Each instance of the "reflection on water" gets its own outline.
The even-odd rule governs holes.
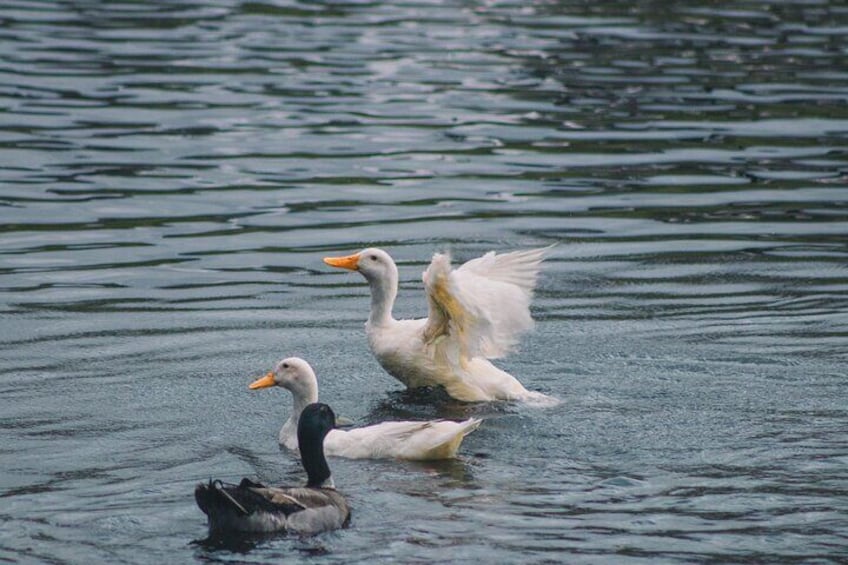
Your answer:
[[[4,4],[0,136],[0,349],[0,498],[0,559],[61,562],[238,561],[452,562],[477,560],[590,562],[839,561],[846,543],[845,475],[848,193],[848,9],[829,1],[633,2],[314,2],[213,0],[152,3],[97,0],[52,4],[15,0]],[[319,257],[369,245],[388,247],[402,271],[397,315],[424,316],[420,275],[433,251],[448,248],[461,261],[488,251],[554,244],[533,306],[538,325],[518,354],[498,362],[528,386],[563,399],[556,408],[535,409],[509,404],[463,406],[432,392],[403,392],[368,354],[362,329],[369,305],[361,280],[325,269]],[[485,424],[465,440],[460,461],[431,464],[332,460],[333,476],[355,506],[351,529],[307,540],[276,537],[227,545],[190,545],[206,532],[191,495],[195,483],[215,477],[298,483],[303,469],[274,442],[290,403],[285,395],[254,395],[246,389],[253,377],[287,354],[308,358],[321,378],[322,397],[340,413],[363,424],[388,419],[483,416]]]

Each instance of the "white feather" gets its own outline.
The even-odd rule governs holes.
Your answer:
[[[352,458],[393,458],[413,460],[426,460],[445,459],[454,457],[464,437],[476,429],[481,424],[479,419],[472,418],[461,422],[446,420],[435,420],[422,422],[406,421],[383,422],[378,424],[349,430],[337,429],[330,432],[325,440],[325,451],[330,455]]]
[[[459,422],[448,420],[382,422],[374,425],[350,429],[332,429],[324,439],[324,450],[327,455],[351,458],[391,458],[415,460],[445,459],[454,457],[465,436],[475,430],[482,423],[479,419],[472,418]],[[274,372],[274,383],[289,390],[293,397],[293,410],[280,430],[279,443],[295,451],[298,447],[296,431],[298,418],[304,407],[318,400],[318,389],[317,378],[312,368],[305,360],[294,357],[279,361]]]
[[[398,275],[393,259],[382,249],[368,248],[350,258],[358,258],[355,268],[368,280],[372,297],[366,331],[372,352],[386,371],[411,388],[425,386],[442,386],[452,397],[463,401],[528,400],[537,403],[542,399],[553,400],[542,394],[529,391],[514,377],[496,367],[488,360],[504,356],[516,347],[521,335],[534,327],[529,308],[543,257],[548,248],[497,254],[492,251],[453,270],[448,254],[435,254],[423,277],[429,312],[427,319],[396,320],[390,315],[397,291]],[[338,265],[338,258],[327,258],[328,264]]]
[[[464,264],[454,271],[451,267],[449,255],[436,254],[423,277],[430,307],[430,312],[425,330],[428,339],[433,340],[442,335],[454,341],[460,355],[465,358],[481,357],[498,359],[513,350],[518,343],[520,335],[532,329],[533,323],[529,307],[545,248],[497,255],[493,251]]]

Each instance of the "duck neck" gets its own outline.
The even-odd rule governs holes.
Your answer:
[[[398,276],[396,270],[385,278],[376,278],[369,281],[371,296],[371,308],[368,323],[369,326],[384,326],[393,321],[392,310],[396,298],[398,286]]]
[[[307,474],[308,481],[306,486],[312,488],[333,488],[333,483],[330,470],[324,454],[323,445],[323,438],[306,438],[299,434],[300,451],[302,464]]]
[[[317,402],[318,398],[317,389],[310,389],[304,393],[304,391],[292,392],[293,399],[292,410],[288,419],[284,424],[280,433],[280,442],[291,448],[298,448],[297,437],[297,429],[300,416],[305,407],[312,403]]]

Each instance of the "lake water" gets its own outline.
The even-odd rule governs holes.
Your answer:
[[[278,562],[347,563],[561,562],[574,563],[845,563],[848,545],[848,5],[834,1],[525,2],[47,1],[8,0],[0,10],[0,225],[0,561],[30,563]],[[402,279],[397,316],[424,315],[420,276],[434,251],[449,249],[459,262],[485,253],[553,244],[532,309],[538,322],[519,352],[499,362],[529,387],[562,399],[553,409],[509,404],[462,405],[434,393],[408,394],[370,357],[363,330],[369,292],[359,276],[327,268],[320,259],[378,244],[398,259]],[[192,488],[211,477],[297,483],[304,477],[297,459],[277,448],[276,435],[291,402],[283,390],[248,391],[247,384],[289,354],[310,359],[320,378],[323,400],[358,423],[404,418],[482,416],[485,424],[464,442],[459,460],[431,464],[331,459],[336,483],[355,507],[350,529],[306,539],[279,537],[210,543]]]

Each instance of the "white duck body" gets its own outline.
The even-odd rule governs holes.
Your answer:
[[[371,351],[385,370],[409,388],[416,388],[428,386],[442,386],[451,397],[468,402],[502,400],[524,400],[545,396],[527,390],[515,377],[500,369],[483,357],[464,358],[461,363],[451,363],[444,352],[425,342],[423,337],[427,319],[393,320],[387,324],[376,326],[366,322],[366,331]]]
[[[325,438],[323,444],[326,455],[352,458],[391,458],[415,460],[430,460],[451,458],[455,456],[465,436],[475,430],[481,424],[479,419],[472,418],[461,422],[447,420],[382,422],[374,425],[350,429],[332,429]],[[274,370],[250,385],[251,389],[280,386],[290,391],[293,397],[293,410],[279,432],[278,442],[291,450],[298,450],[297,426],[300,415],[305,406],[318,401],[317,379],[311,366],[303,359],[292,357],[280,361]]]
[[[517,344],[519,336],[533,327],[529,307],[545,248],[497,255],[492,251],[453,270],[446,254],[436,254],[423,276],[430,314],[426,319],[396,320],[391,315],[398,288],[398,270],[392,258],[384,250],[369,248],[351,256],[323,259],[328,265],[359,271],[369,283],[371,294],[371,311],[365,327],[370,349],[386,371],[410,388],[442,385],[450,396],[462,401],[522,400],[547,402],[556,400],[541,393],[529,391],[514,377],[488,361],[505,355]]]

